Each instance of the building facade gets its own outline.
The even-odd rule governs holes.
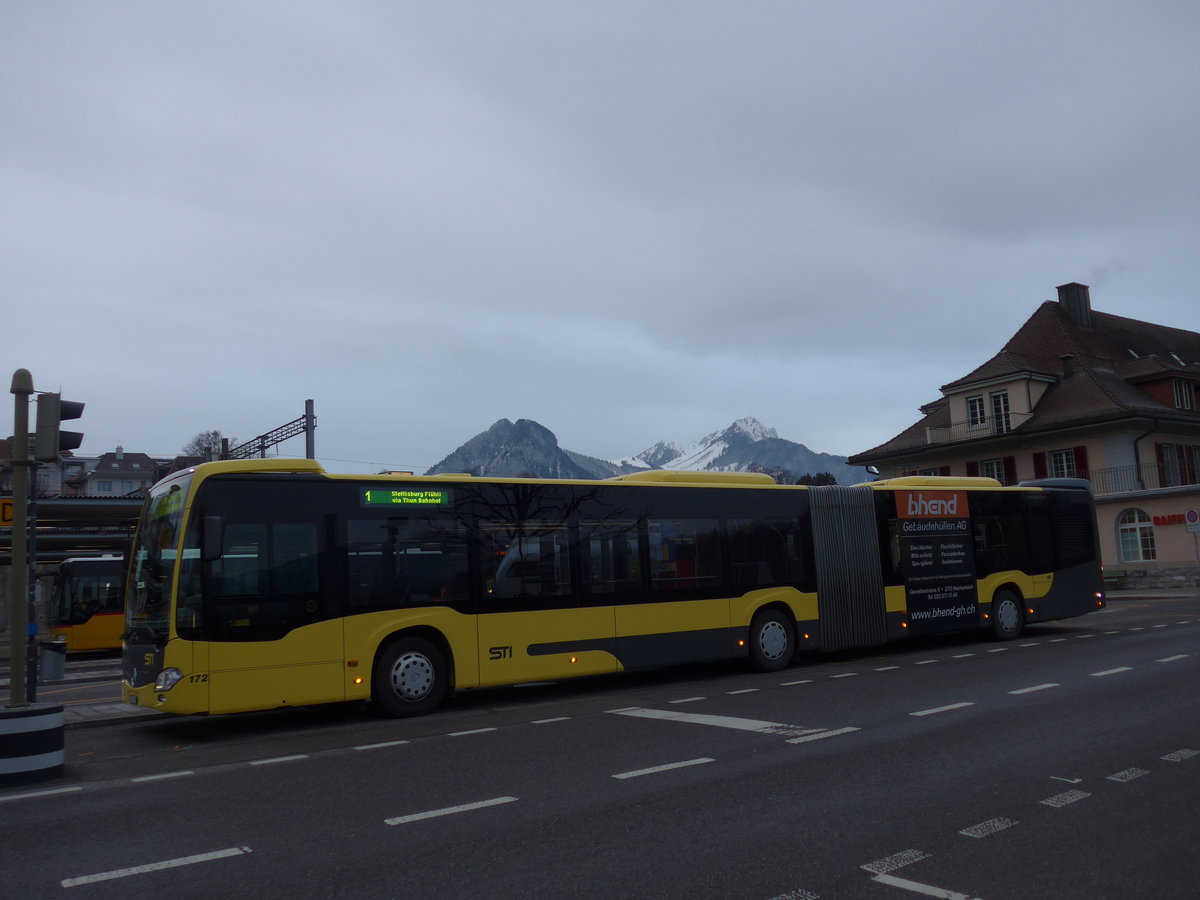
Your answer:
[[[922,418],[888,442],[849,458],[851,464],[878,467],[882,477],[911,474],[988,476],[1007,484],[1043,477],[1087,478],[1093,486],[1106,577],[1116,586],[1161,587],[1200,584],[1200,534],[1189,531],[1188,510],[1200,510],[1200,334],[1092,310],[1089,287],[1075,282],[1058,287],[1058,300],[1043,303],[997,354],[970,373],[941,387],[942,397],[921,408]]]

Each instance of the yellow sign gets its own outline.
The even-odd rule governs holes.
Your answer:
[[[12,527],[13,523],[13,503],[12,499],[4,498],[0,498],[0,527]]]

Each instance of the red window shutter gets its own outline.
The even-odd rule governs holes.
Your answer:
[[[1007,456],[1003,458],[1004,482],[1007,485],[1015,485],[1017,482],[1016,467],[1016,461],[1014,456]]]
[[[1034,477],[1038,479],[1047,478],[1047,461],[1045,452],[1036,452],[1033,454],[1034,472]]]
[[[979,463],[976,461],[968,461],[966,464],[966,472],[968,477],[979,477]]]
[[[1085,446],[1073,447],[1075,469],[1076,477],[1085,479],[1089,478],[1088,474],[1087,451]]]

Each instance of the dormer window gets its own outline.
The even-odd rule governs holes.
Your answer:
[[[986,409],[983,395],[969,396],[966,401],[967,407],[967,416],[968,426],[972,428],[980,427],[986,424]]]
[[[1174,401],[1176,409],[1191,410],[1196,410],[1196,394],[1195,385],[1191,382],[1179,379],[1175,379],[1173,383]]]
[[[999,434],[1007,433],[1011,428],[1009,416],[1010,411],[1008,391],[996,391],[990,394],[994,427],[994,433]]]

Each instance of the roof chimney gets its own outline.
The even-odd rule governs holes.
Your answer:
[[[1093,326],[1092,321],[1089,289],[1087,285],[1072,282],[1057,287],[1059,303],[1071,319],[1082,328],[1090,330]]]

